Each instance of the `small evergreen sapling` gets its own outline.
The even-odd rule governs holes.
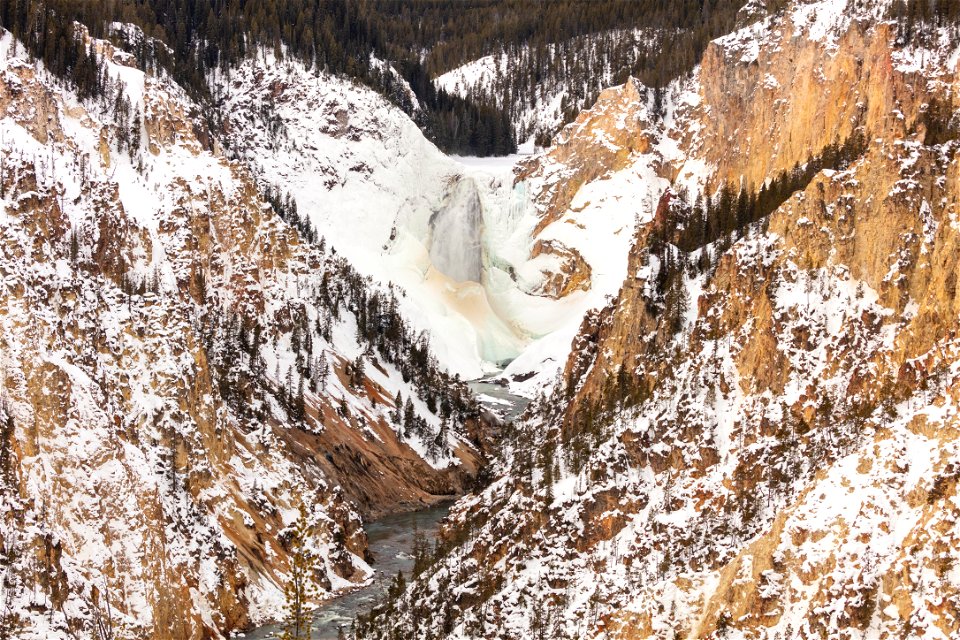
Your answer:
[[[309,640],[311,636],[311,627],[313,614],[310,608],[312,601],[318,596],[318,589],[315,578],[315,574],[319,567],[319,559],[309,547],[310,531],[305,504],[301,503],[299,507],[299,516],[293,528],[289,542],[290,560],[290,571],[288,581],[284,589],[286,622],[280,640]]]

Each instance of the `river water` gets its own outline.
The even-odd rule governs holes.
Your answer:
[[[425,533],[431,549],[442,519],[448,514],[450,503],[424,510],[388,516],[365,525],[370,550],[374,556],[375,577],[371,583],[354,591],[326,602],[314,612],[312,640],[336,640],[341,626],[347,631],[358,612],[367,612],[383,600],[389,582],[402,570],[408,578],[413,565],[412,553],[415,531]],[[488,378],[468,383],[479,402],[505,422],[514,421],[526,408],[531,400],[510,393],[507,387]],[[282,625],[268,625],[247,633],[244,637],[251,640],[264,640],[277,637],[282,630]]]
[[[425,510],[388,516],[366,525],[369,547],[374,556],[375,577],[371,584],[345,595],[335,598],[320,606],[315,612],[312,640],[336,640],[341,624],[347,631],[357,613],[368,611],[381,601],[389,583],[401,569],[408,578],[413,565],[412,551],[415,531],[419,530],[427,536],[431,550],[441,520],[447,515],[450,504],[446,504]],[[281,625],[269,625],[245,634],[245,638],[256,640],[275,638],[282,630]]]
[[[530,399],[510,393],[507,386],[495,382],[492,377],[468,382],[469,386],[482,406],[493,413],[503,421],[508,422],[514,421],[520,416],[530,403]]]

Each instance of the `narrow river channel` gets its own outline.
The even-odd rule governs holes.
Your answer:
[[[486,378],[468,382],[469,386],[482,406],[493,413],[504,422],[510,422],[515,420],[524,412],[531,401],[527,398],[510,393],[507,386],[494,381],[494,378]]]
[[[374,521],[365,526],[368,536],[369,547],[375,558],[375,578],[369,585],[347,594],[333,599],[319,607],[314,613],[313,640],[336,640],[341,626],[347,631],[358,612],[368,611],[381,600],[390,580],[401,570],[409,576],[413,563],[412,552],[415,530],[424,533],[432,546],[440,521],[448,512],[450,504],[446,504],[425,510],[388,516]],[[255,640],[263,640],[277,637],[282,631],[282,625],[268,625],[248,633],[243,637]]]
[[[322,605],[314,613],[312,640],[336,640],[341,626],[347,632],[357,613],[366,612],[383,599],[389,583],[399,570],[409,577],[413,564],[412,552],[415,532],[419,531],[425,534],[432,548],[441,520],[448,514],[450,503],[424,510],[387,516],[364,525],[368,535],[369,547],[374,556],[375,577],[371,583],[357,590],[333,599]],[[482,405],[506,422],[515,420],[529,404],[529,400],[509,393],[507,387],[487,379],[469,382],[470,386]],[[282,625],[276,624],[258,628],[242,636],[250,640],[265,640],[278,637],[282,630]]]

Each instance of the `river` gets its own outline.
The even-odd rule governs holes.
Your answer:
[[[532,400],[510,393],[507,386],[494,381],[494,378],[485,378],[468,382],[469,386],[482,406],[493,413],[504,422],[510,422],[515,420],[524,412]]]
[[[427,536],[431,549],[441,520],[447,515],[450,504],[441,505],[420,511],[388,516],[374,521],[365,526],[368,537],[369,547],[374,556],[376,573],[373,581],[368,585],[342,596],[335,598],[320,606],[315,612],[312,640],[336,640],[341,624],[347,631],[357,613],[368,611],[381,600],[389,582],[401,570],[409,577],[413,562],[412,551],[415,531],[419,530]],[[245,638],[256,640],[275,638],[282,630],[282,625],[269,625],[245,634]]]
[[[314,613],[312,640],[336,640],[341,626],[348,631],[357,613],[368,611],[381,601],[389,583],[400,570],[408,577],[413,565],[412,553],[415,532],[419,530],[425,534],[432,548],[441,520],[448,514],[450,503],[424,510],[387,516],[365,525],[370,550],[374,556],[375,577],[368,585],[324,603]],[[510,393],[507,387],[489,378],[468,382],[481,405],[506,422],[514,421],[526,408],[531,400]],[[248,640],[264,640],[277,637],[282,630],[282,626],[278,624],[258,628],[244,635]]]

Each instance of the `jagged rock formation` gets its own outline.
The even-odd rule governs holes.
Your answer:
[[[931,50],[897,42],[883,3],[799,2],[711,45],[693,83],[680,81],[669,90],[663,122],[647,129],[651,153],[624,159],[606,140],[635,141],[628,124],[647,115],[633,83],[605,96],[595,115],[583,114],[560,143],[584,145],[598,164],[570,172],[551,188],[561,217],[582,198],[589,179],[607,174],[609,183],[651,166],[673,186],[639,220],[621,293],[607,306],[586,318],[555,392],[515,435],[500,463],[500,480],[459,504],[436,563],[395,602],[377,611],[359,635],[476,638],[570,637],[575,638],[953,638],[960,634],[960,580],[954,566],[960,550],[957,450],[960,348],[957,342],[958,130],[951,99],[958,86],[956,40],[943,30]],[[696,196],[728,183],[757,186],[857,133],[868,142],[841,170],[820,170],[768,216],[694,250],[680,251],[672,241],[692,220]],[[619,100],[626,118],[607,131],[603,112]]]
[[[194,104],[169,78],[144,75],[129,56],[106,42],[91,42],[107,59],[108,99],[82,101],[52,77],[7,34],[0,40],[0,106],[6,115],[0,126],[0,268],[3,306],[0,310],[0,567],[0,629],[13,638],[215,638],[279,616],[289,560],[288,533],[304,503],[311,532],[310,546],[322,562],[316,577],[326,596],[361,583],[371,574],[361,516],[420,506],[465,490],[483,462],[468,433],[482,440],[477,410],[466,389],[439,370],[426,344],[406,327],[396,311],[396,292],[376,288],[334,252],[311,246],[277,215],[244,165],[226,159]]]
[[[532,346],[506,369],[505,376],[515,390],[532,398],[553,383],[570,351],[570,343],[585,312],[606,303],[606,298],[616,293],[627,271],[627,257],[635,230],[651,218],[654,205],[669,183],[664,165],[678,155],[677,144],[666,134],[676,129],[675,123],[658,119],[651,94],[633,79],[623,85],[603,91],[593,108],[580,114],[575,121],[557,135],[554,145],[545,153],[520,161],[514,169],[514,192],[522,200],[527,218],[521,228],[529,240],[510,274],[523,290],[542,299],[541,306],[552,309],[552,314],[560,320],[539,344]]]
[[[557,259],[560,267],[545,271],[546,281],[542,288],[544,293],[559,298],[579,289],[588,289],[591,285],[591,268],[576,248],[567,247],[560,239],[540,239],[544,232],[570,212],[580,213],[590,202],[572,208],[573,202],[583,185],[608,177],[652,150],[649,113],[640,106],[646,103],[633,79],[620,87],[603,91],[592,108],[581,113],[575,121],[558,134],[551,149],[520,164],[516,169],[516,179],[530,184],[530,197],[537,209],[538,221],[531,234],[537,241],[530,256],[551,255]]]
[[[584,185],[601,177],[606,177],[622,169],[636,159],[634,154],[645,154],[652,148],[651,119],[644,108],[645,100],[636,81],[630,78],[625,84],[602,92],[593,107],[582,112],[573,123],[558,134],[553,145],[547,152],[521,164],[517,171],[517,180],[523,180],[560,172],[559,180],[545,181],[533,198],[542,209],[542,217],[534,232],[534,236],[567,213],[575,196]]]

